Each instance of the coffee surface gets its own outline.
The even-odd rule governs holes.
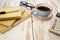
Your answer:
[[[39,6],[41,7],[37,7],[38,10],[45,11],[51,11],[50,8],[43,6]]]

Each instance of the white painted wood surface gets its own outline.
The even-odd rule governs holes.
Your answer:
[[[21,23],[17,25],[13,28],[11,29],[7,32],[3,34],[0,34],[0,40],[60,40],[60,36],[58,36],[54,34],[49,32],[49,28],[50,28],[53,21],[55,17],[56,12],[54,8],[52,9],[54,9],[53,12],[54,17],[50,20],[46,21],[42,21],[37,18],[34,16],[32,16],[32,20],[31,17]],[[31,1],[31,2],[29,1],[31,0],[27,1],[35,5],[39,3],[46,3],[51,4],[50,1],[51,0],[36,0],[32,2],[32,0]],[[20,0],[9,0],[9,6],[19,6],[19,4]],[[33,24],[32,22],[31,19],[32,21],[33,19]],[[32,27],[32,23],[33,25],[33,27]],[[32,32],[32,28],[33,28],[33,30]],[[53,6],[53,5],[52,4],[52,6]]]

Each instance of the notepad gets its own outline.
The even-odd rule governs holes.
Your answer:
[[[30,17],[31,15],[29,11],[27,9],[20,7],[21,8],[20,12],[21,10],[21,14],[25,9],[25,13],[24,11],[23,16],[22,14],[20,19],[15,21],[11,26],[9,26],[0,32],[2,34],[8,31],[10,30],[8,29],[14,28],[12,27],[16,27],[14,26],[22,22]],[[4,23],[4,25],[5,25],[5,24]]]
[[[6,30],[8,27],[1,25],[0,26],[0,33]]]
[[[0,14],[0,20],[11,20],[16,19],[20,19],[21,14],[20,11],[16,11],[18,12],[11,12],[3,14]],[[7,8],[2,8],[1,7],[0,12],[5,11],[17,10],[20,10],[20,8],[14,7],[9,7],[11,8],[5,7]]]
[[[14,22],[17,20],[4,20],[4,21],[0,21],[0,25],[8,26],[8,27],[10,26],[13,25]],[[17,9],[19,9],[20,13],[22,13],[26,9],[23,9],[22,7],[17,7]],[[4,8],[7,8],[8,9],[8,8],[14,8],[15,7],[8,6]],[[16,9],[16,6],[15,9]],[[19,8],[20,8],[20,9]]]
[[[6,20],[4,21],[0,21],[0,25],[8,26],[8,27],[12,25],[13,25],[13,23],[17,20]]]

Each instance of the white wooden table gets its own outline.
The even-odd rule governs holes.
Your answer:
[[[21,23],[17,25],[13,28],[7,32],[3,34],[0,34],[0,40],[60,40],[60,36],[58,36],[50,32],[49,33],[49,28],[50,28],[53,21],[55,17],[55,14],[54,16],[51,20],[45,21],[43,21],[43,22],[34,16],[33,15],[31,20],[31,17]],[[19,1],[21,0],[10,0],[9,3],[10,6],[19,6]],[[36,4],[35,5],[40,2],[40,3],[44,2],[49,3],[51,4],[49,0],[39,0],[41,1],[37,0],[39,1],[34,0],[36,1]],[[57,11],[53,11],[53,14],[57,13],[55,12]],[[32,22],[33,19],[33,24]],[[34,4],[34,3],[33,2],[33,4]]]

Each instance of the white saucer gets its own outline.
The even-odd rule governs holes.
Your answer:
[[[38,19],[46,21],[46,20],[50,20],[53,16],[53,15],[52,11],[48,17],[46,17],[36,16]]]

